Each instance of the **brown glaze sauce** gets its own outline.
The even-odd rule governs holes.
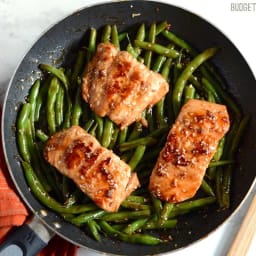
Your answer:
[[[104,192],[106,197],[111,198],[113,197],[113,194],[116,189],[117,184],[116,183],[114,178],[112,174],[108,171],[107,166],[109,166],[111,162],[111,158],[109,157],[99,163],[98,169],[100,174],[101,174],[101,179],[107,181],[105,182],[109,185],[108,187]]]
[[[80,164],[82,162],[80,161],[85,161],[88,166],[92,166],[95,162],[101,152],[101,150],[92,151],[92,143],[87,146],[83,145],[85,144],[79,140],[77,140],[73,142],[72,146],[67,149],[65,156],[65,162],[68,168],[70,169],[74,168]]]

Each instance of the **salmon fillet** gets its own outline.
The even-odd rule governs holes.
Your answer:
[[[49,138],[44,149],[44,156],[46,160],[63,174],[73,180],[80,189],[86,194],[101,208],[107,211],[112,212],[117,211],[120,205],[127,196],[139,186],[139,182],[136,173],[131,173],[130,167],[116,155],[112,151],[102,147],[96,139],[79,126],[73,126],[64,131],[58,132]]]
[[[159,74],[150,70],[144,65],[136,60],[133,56],[126,51],[120,51],[113,45],[109,43],[102,43],[98,45],[95,55],[93,58],[88,64],[84,73],[82,88],[82,94],[85,101],[88,102],[92,110],[102,117],[106,116],[106,115],[122,129],[134,122],[142,120],[142,113],[146,108],[155,104],[168,92],[169,86],[165,79]]]
[[[149,189],[155,197],[168,202],[179,202],[193,197],[199,188],[208,166],[217,148],[218,143],[228,130],[230,125],[229,118],[226,107],[222,105],[194,99],[188,101],[182,108],[177,118],[168,135],[166,143],[159,156],[150,178]]]

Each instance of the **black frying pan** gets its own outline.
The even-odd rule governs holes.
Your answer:
[[[161,3],[145,1],[120,2],[108,3],[94,6],[81,10],[69,16],[54,26],[37,41],[29,51],[20,64],[10,84],[7,92],[3,111],[2,132],[5,155],[11,176],[21,196],[32,211],[52,230],[61,236],[77,245],[108,253],[130,255],[144,255],[162,253],[186,246],[199,239],[203,238],[226,220],[237,208],[246,195],[255,177],[255,172],[253,168],[255,164],[256,146],[255,148],[256,131],[256,104],[255,100],[256,90],[255,78],[246,62],[234,45],[218,30],[206,21],[191,13],[179,8]],[[250,113],[253,117],[243,143],[238,157],[239,163],[234,169],[234,175],[232,187],[232,204],[229,210],[218,212],[218,206],[212,206],[203,214],[193,213],[179,222],[177,229],[171,232],[174,241],[156,246],[148,246],[128,244],[123,242],[115,241],[109,238],[103,238],[101,242],[97,242],[78,228],[66,222],[53,212],[48,210],[47,216],[42,215],[41,209],[46,209],[34,197],[29,190],[23,175],[19,160],[15,134],[15,124],[19,108],[28,93],[33,80],[39,76],[38,63],[51,63],[53,59],[59,61],[59,65],[72,65],[76,51],[83,41],[84,33],[91,26],[98,28],[106,24],[116,23],[120,31],[124,30],[134,24],[144,22],[148,24],[154,21],[162,21],[166,20],[172,24],[173,31],[188,41],[199,50],[214,46],[218,46],[221,50],[212,61],[222,74],[228,85],[228,90],[241,106],[245,113]],[[133,18],[133,13],[140,14]]]

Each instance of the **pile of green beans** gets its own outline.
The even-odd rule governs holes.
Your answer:
[[[101,233],[126,242],[153,245],[168,241],[160,237],[162,232],[167,232],[175,227],[181,216],[213,204],[225,209],[229,209],[232,173],[236,154],[243,134],[249,120],[249,116],[244,116],[238,106],[225,89],[223,80],[214,67],[206,61],[217,53],[216,47],[206,49],[199,53],[185,41],[169,30],[168,22],[153,23],[148,26],[142,24],[137,28],[137,33],[133,36],[126,31],[119,32],[117,25],[107,25],[99,30],[90,27],[87,45],[83,45],[77,53],[76,59],[71,67],[56,67],[46,64],[39,65],[44,77],[35,81],[30,90],[27,98],[20,108],[17,120],[17,142],[25,177],[32,192],[41,203],[59,214],[66,220],[79,227],[85,228],[88,233],[98,241],[101,241]],[[149,178],[159,153],[165,143],[166,137],[183,104],[193,98],[224,104],[227,106],[231,118],[231,127],[229,132],[220,142],[216,152],[208,168],[199,191],[193,199],[180,203],[167,203],[153,197],[147,189]],[[168,82],[170,86],[168,94],[154,106],[141,113],[148,124],[147,128],[137,121],[121,131],[108,117],[102,118],[92,111],[87,103],[82,100],[81,91],[81,85],[83,70],[94,55],[98,42],[110,42],[120,49],[127,51],[153,71],[161,73]],[[131,194],[122,204],[118,212],[110,213],[98,208],[89,198],[76,187],[73,181],[64,176],[46,162],[43,157],[43,148],[50,135],[73,125],[79,125],[92,135],[96,137],[103,146],[112,150],[131,166],[132,171],[137,172],[140,181],[141,187]],[[147,230],[157,230],[153,235]]]

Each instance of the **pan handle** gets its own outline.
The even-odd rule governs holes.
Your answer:
[[[48,242],[53,236],[53,232],[48,230],[42,223],[38,218],[34,217],[30,223],[26,224],[21,227],[16,229],[5,241],[0,247],[0,256],[8,256],[12,255],[19,256],[34,256],[42,249],[46,246]]]

